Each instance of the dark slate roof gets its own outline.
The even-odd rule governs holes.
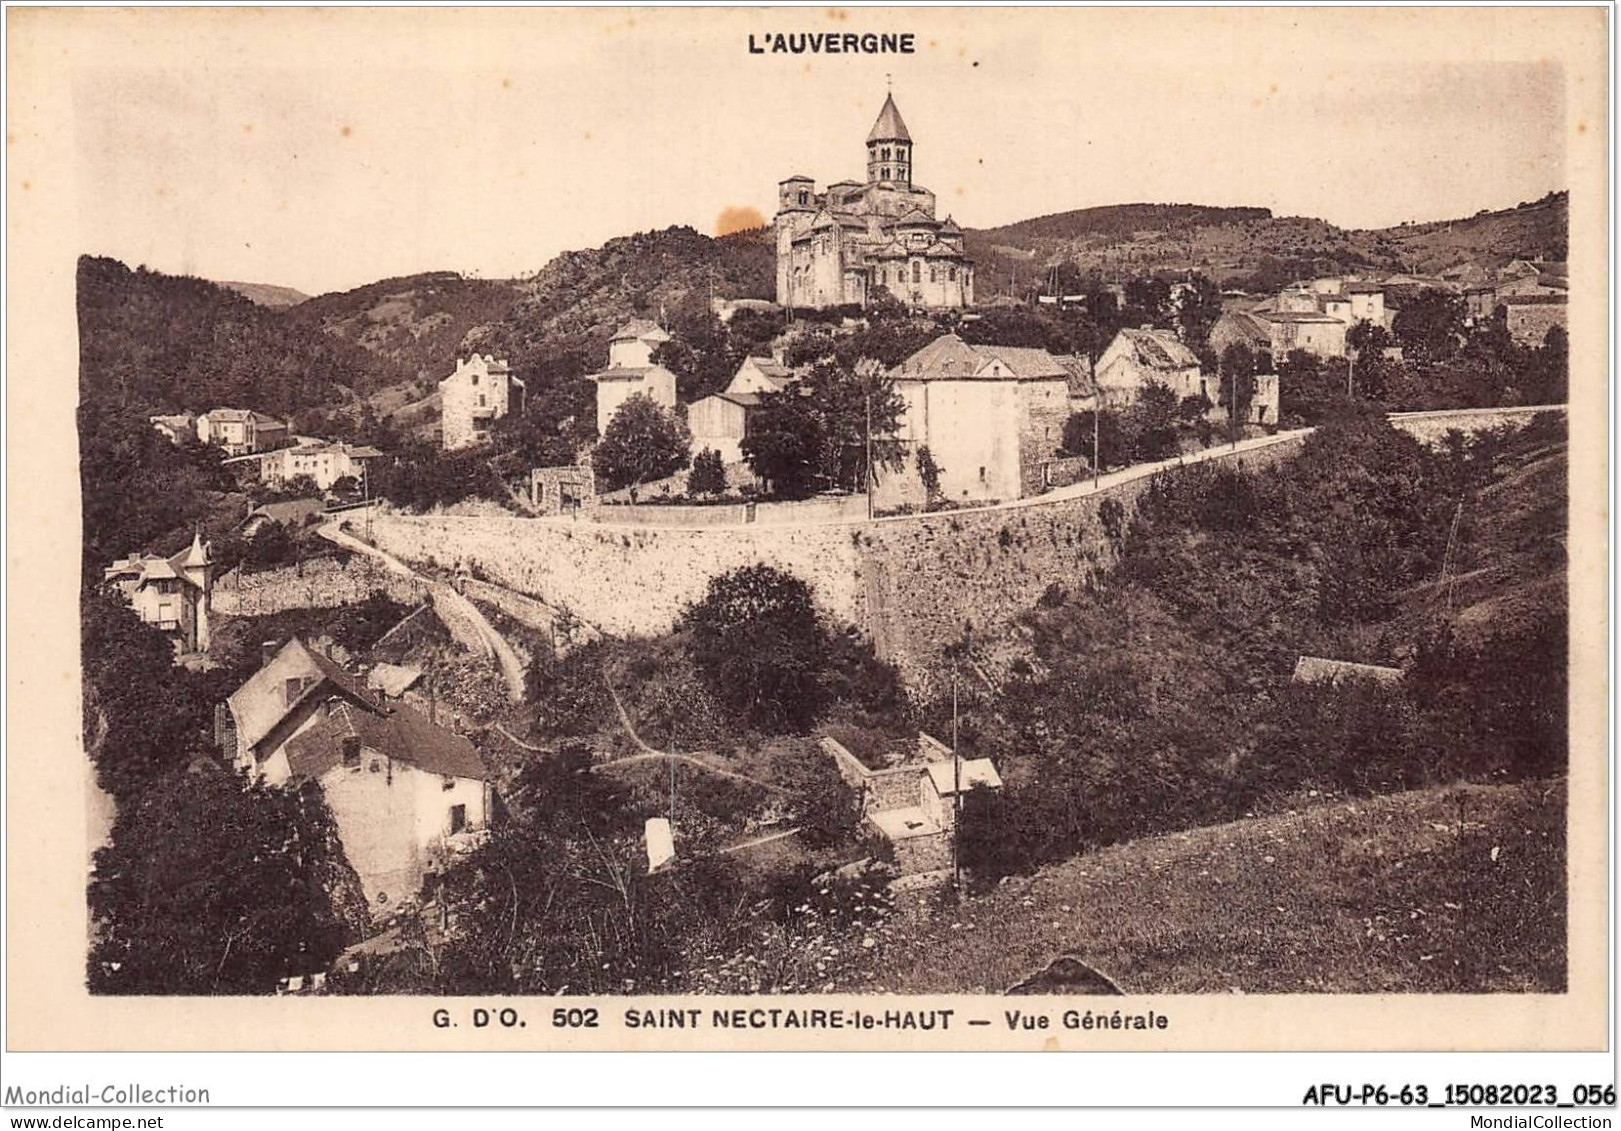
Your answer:
[[[1122,329],[1119,333],[1125,337],[1142,363],[1154,369],[1174,369],[1197,368],[1199,364],[1197,357],[1172,331],[1152,329]]]
[[[868,136],[867,143],[886,141],[912,141],[909,133],[891,95],[886,95],[886,100]]]
[[[490,780],[491,774],[471,741],[435,724],[419,712],[402,704],[368,710],[342,702],[325,718],[290,740],[286,746],[289,768],[294,776],[315,779],[342,762],[342,739],[352,736],[358,737],[363,747],[428,773],[484,781]]]

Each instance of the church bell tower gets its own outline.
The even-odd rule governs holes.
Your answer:
[[[911,182],[912,160],[912,139],[891,95],[886,95],[886,100],[870,132],[866,143],[868,152],[867,172],[869,184],[889,184],[908,187]]]

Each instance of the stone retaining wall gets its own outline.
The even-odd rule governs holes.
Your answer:
[[[346,558],[320,558],[274,569],[246,572],[236,569],[218,578],[212,588],[211,607],[215,613],[228,616],[262,616],[300,608],[332,608],[357,603],[377,593],[408,606],[418,604],[427,597],[426,587],[409,577],[387,571],[365,556],[357,555]]]

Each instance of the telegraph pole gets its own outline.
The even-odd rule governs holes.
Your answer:
[[[953,868],[953,886],[960,890],[961,872],[960,849],[960,830],[962,813],[961,794],[961,762],[959,752],[958,727],[958,675],[960,658],[954,658],[952,676],[952,717],[953,799],[954,816],[952,844]]]
[[[1098,490],[1100,475],[1100,418],[1102,402],[1101,390],[1097,384],[1094,372],[1093,451],[1094,491]]]
[[[867,516],[870,521],[874,516],[874,485],[872,461],[872,424],[871,393],[870,388],[865,392],[865,470],[867,502]]]

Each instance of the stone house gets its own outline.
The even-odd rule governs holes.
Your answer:
[[[795,380],[795,373],[781,362],[770,358],[747,357],[741,362],[735,375],[723,391],[698,400],[688,406],[687,421],[692,438],[691,450],[695,455],[707,448],[718,452],[724,465],[742,462],[741,442],[749,434],[749,417],[759,407],[761,393],[781,393]]]
[[[632,319],[619,329],[610,340],[607,368],[587,377],[596,384],[596,420],[598,436],[605,434],[609,422],[629,398],[636,395],[645,395],[662,407],[673,410],[676,404],[676,378],[673,372],[653,362],[652,356],[657,347],[670,340],[670,335],[655,323],[646,319]]]
[[[491,774],[473,744],[408,705],[377,694],[342,667],[295,637],[279,649],[267,644],[264,665],[216,710],[216,737],[226,760],[253,780],[276,786],[312,780],[321,786],[348,859],[358,875],[375,914],[418,893],[424,876],[488,821]]]
[[[269,415],[250,410],[217,408],[197,416],[195,425],[198,438],[201,442],[222,447],[228,455],[237,456],[267,451],[288,444],[291,434],[288,424]]]
[[[1500,304],[1505,310],[1508,331],[1515,340],[1523,345],[1538,346],[1543,344],[1550,329],[1554,326],[1568,327],[1568,296],[1563,293],[1501,295]]]
[[[104,569],[103,584],[122,595],[142,621],[172,635],[181,654],[206,651],[209,645],[214,563],[198,531],[188,548],[168,557],[134,553]]]
[[[919,732],[915,757],[900,765],[878,769],[867,767],[844,746],[828,736],[821,739],[821,748],[835,760],[842,778],[856,792],[863,815],[894,849],[896,865],[903,874],[938,872],[951,868],[957,825],[957,800],[976,788],[1002,789],[1002,782],[992,761],[985,758],[954,758],[951,749],[925,733]]]
[[[492,422],[512,412],[522,412],[525,384],[513,374],[506,360],[476,353],[464,360],[458,359],[454,372],[439,382],[441,406],[441,440],[443,450],[456,450],[487,439]]]
[[[1344,300],[1332,299],[1325,303],[1334,313],[1317,310],[1286,310],[1264,309],[1225,312],[1212,327],[1209,338],[1210,348],[1220,357],[1232,344],[1241,343],[1258,352],[1265,351],[1279,361],[1296,348],[1320,357],[1345,357],[1348,331],[1356,321],[1352,314],[1355,308],[1354,298],[1348,295]]]
[[[1180,399],[1205,393],[1204,380],[1199,360],[1174,332],[1145,326],[1139,329],[1122,329],[1098,358],[1094,372],[1094,380],[1105,407],[1118,407],[1131,404],[1146,385],[1152,382],[1167,386]]]
[[[1035,348],[968,344],[954,334],[946,334],[923,347],[889,372],[904,405],[895,434],[904,447],[906,474],[880,479],[880,491],[889,494],[916,493],[915,451],[926,445],[940,470],[940,495],[954,501],[1009,500],[1039,493],[1044,489],[1043,465],[1057,454],[1070,410],[1071,389],[1079,363]]]
[[[865,304],[880,286],[911,307],[960,308],[973,305],[973,265],[964,252],[962,231],[952,218],[936,220],[936,195],[912,182],[913,140],[891,96],[887,98],[867,138],[867,181],[839,181],[817,193],[814,178],[796,175],[779,182],[779,209],[774,220],[778,305],[790,308]]]

